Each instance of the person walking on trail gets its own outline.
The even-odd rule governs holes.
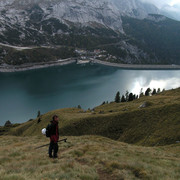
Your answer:
[[[58,123],[59,119],[57,115],[55,115],[54,114],[53,119],[51,122],[51,125],[50,132],[51,130],[50,134],[50,138],[49,153],[49,157],[51,158],[55,158],[59,157],[57,155],[58,151],[58,147],[59,133]]]

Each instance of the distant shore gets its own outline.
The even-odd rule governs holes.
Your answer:
[[[49,62],[33,63],[24,64],[20,65],[17,65],[13,66],[15,65],[0,66],[0,72],[17,72],[31,70],[35,69],[48,68],[46,67],[61,66],[71,64],[76,62],[76,60],[72,59],[70,59],[66,60],[68,59],[64,60],[54,61]]]
[[[0,65],[0,72],[15,72],[31,70],[36,69],[45,68],[55,66],[61,66],[71,64],[76,62],[76,60],[72,58],[68,58],[68,59],[61,60],[48,62],[32,63],[25,64],[19,65]],[[113,63],[105,61],[102,61],[95,59],[88,61],[97,64],[99,64],[114,67],[118,67],[124,69],[139,69],[158,70],[180,70],[180,65],[173,65],[175,64],[169,65],[159,65],[141,64],[125,64]]]
[[[180,70],[180,65],[159,65],[143,64],[121,64],[108,62],[106,61],[94,60],[94,63],[100,64],[108,66],[117,67],[125,69],[141,69],[156,70],[156,69],[159,70],[169,70],[167,69],[172,70]]]

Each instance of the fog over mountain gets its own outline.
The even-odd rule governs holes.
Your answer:
[[[161,14],[162,14],[171,18],[173,18],[177,20],[180,20],[180,0],[141,0],[142,2],[149,3],[153,4],[160,9]]]

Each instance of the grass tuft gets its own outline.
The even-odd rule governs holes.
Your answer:
[[[4,176],[3,179],[0,178],[0,180],[25,180],[26,179],[18,175],[6,175],[8,176]]]

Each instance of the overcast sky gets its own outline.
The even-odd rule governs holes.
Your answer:
[[[142,1],[151,3],[155,4],[158,8],[162,8],[163,6],[167,4],[171,6],[179,4],[177,5],[180,5],[180,0],[142,0]]]

